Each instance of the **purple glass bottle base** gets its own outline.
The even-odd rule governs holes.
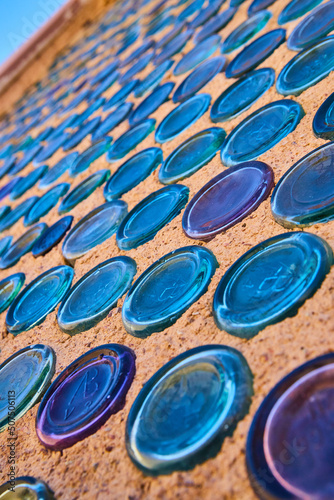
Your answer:
[[[124,407],[126,395],[135,375],[135,356],[132,350],[124,346],[116,344],[110,344],[97,347],[83,355],[69,365],[55,380],[45,395],[39,407],[36,420],[36,429],[38,437],[45,447],[55,450],[60,450],[68,447],[96,432],[108,419],[112,414],[116,413]]]

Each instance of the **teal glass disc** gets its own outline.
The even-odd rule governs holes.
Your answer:
[[[5,253],[11,244],[13,239],[14,238],[10,235],[9,235],[0,239],[0,257]]]
[[[223,71],[227,63],[225,56],[216,56],[205,61],[196,67],[181,83],[174,92],[173,99],[174,103],[182,102],[194,95],[206,85],[219,73]]]
[[[190,176],[208,163],[216,154],[223,144],[226,136],[226,132],[222,128],[212,127],[196,134],[185,141],[169,155],[162,165],[159,172],[159,181],[163,184],[171,184]]]
[[[48,387],[55,372],[56,356],[52,348],[48,346],[38,344],[26,347],[15,353],[0,365],[0,384],[1,394],[6,394],[6,398],[2,397],[0,400],[0,432],[3,432],[8,426],[9,417],[8,412],[8,396],[15,395],[15,414],[14,416],[15,422],[20,418],[31,408],[38,403]]]
[[[305,49],[292,58],[284,67],[277,78],[276,85],[277,92],[283,95],[299,95],[308,88],[314,85],[326,77],[334,68],[334,36],[328,36],[310,47]]]
[[[128,257],[121,256],[110,259],[100,264],[92,269],[79,280],[71,289],[60,306],[57,315],[58,324],[62,331],[71,335],[86,331],[93,327],[106,317],[111,309],[116,307],[118,299],[122,297],[129,288],[136,273],[136,264],[134,260]]]
[[[292,232],[273,237],[259,244],[247,252],[234,263],[225,274],[219,284],[214,295],[213,308],[214,319],[218,327],[235,336],[249,339],[267,326],[282,321],[287,317],[295,315],[304,302],[315,293],[322,283],[333,263],[333,252],[329,245],[318,236],[304,232]]]
[[[125,102],[115,109],[103,120],[99,126],[92,135],[92,142],[101,141],[108,141],[108,139],[110,144],[112,140],[105,136],[108,134],[116,127],[128,117],[133,107],[133,103]],[[110,147],[108,143],[108,147],[106,150]]]
[[[70,188],[70,183],[62,183],[55,186],[48,191],[40,198],[36,202],[25,216],[24,221],[24,226],[29,226],[39,221],[40,218],[47,214],[50,210],[56,206],[60,198],[66,194]]]
[[[65,295],[69,289],[74,275],[74,271],[70,266],[63,265],[48,270],[36,278],[25,287],[15,299],[8,310],[6,317],[6,324],[7,330],[15,336],[24,331],[26,331],[42,323],[50,312],[52,312]]]
[[[212,18],[206,22],[200,30],[195,34],[194,38],[194,42],[197,43],[214,34],[222,30],[232,19],[237,11],[237,8],[230,7],[223,11],[222,11]]]
[[[334,143],[330,142],[323,145],[309,153],[295,163],[280,179],[273,192],[271,202],[271,207],[274,218],[278,223],[287,228],[292,228],[309,226],[313,224],[324,223],[334,219],[334,171],[333,167],[334,147]]]
[[[66,236],[62,248],[62,252],[64,257],[67,261],[72,262],[109,238],[115,233],[119,225],[127,213],[127,204],[121,200],[107,202],[94,209],[81,219],[69,232]]]
[[[48,226],[44,223],[36,224],[27,230],[21,237],[16,240],[0,258],[0,269],[6,269],[13,266],[20,260],[22,256],[31,251],[35,243],[41,236],[46,230]]]
[[[262,10],[247,19],[232,32],[225,40],[222,46],[221,52],[224,54],[230,53],[235,50],[239,48],[246,43],[264,28],[272,16],[271,11]]]
[[[177,76],[181,75],[193,69],[209,57],[215,52],[219,45],[221,41],[221,37],[218,35],[212,35],[196,45],[194,48],[184,55],[182,59],[178,62],[173,71],[173,75]]]
[[[174,65],[174,61],[169,59],[162,63],[162,64],[155,68],[152,72],[148,74],[146,78],[139,83],[136,87],[134,91],[134,95],[136,98],[144,96],[147,92],[152,91],[157,87],[165,75],[168,70]]]
[[[19,198],[31,188],[35,185],[37,181],[45,175],[48,169],[48,165],[43,165],[38,167],[25,177],[21,178],[19,182],[15,184],[15,185],[11,191],[10,196],[9,195],[10,200],[15,200]]]
[[[202,116],[209,108],[211,100],[211,96],[208,94],[197,94],[182,103],[171,111],[162,121],[157,128],[155,134],[155,140],[159,143],[163,143],[171,140],[186,130]]]
[[[286,35],[286,31],[280,28],[270,31],[259,37],[242,49],[228,65],[225,72],[226,78],[239,78],[255,68],[264,61],[285,41]]]
[[[253,15],[261,10],[266,9],[276,2],[276,0],[253,0],[249,6],[247,12],[248,16],[249,16]]]
[[[36,241],[32,249],[32,255],[36,258],[44,255],[49,252],[62,240],[66,233],[70,228],[73,221],[73,216],[68,215],[60,219],[52,225],[46,229],[42,236]]]
[[[10,175],[15,175],[24,169],[38,154],[43,148],[43,146],[39,144],[34,145],[34,144],[26,150],[22,158],[16,163],[14,165],[10,172]]]
[[[25,216],[39,199],[37,196],[33,196],[24,200],[23,202],[18,205],[0,220],[0,232],[8,229],[14,225],[21,217]]]
[[[173,39],[163,47],[159,53],[155,55],[153,62],[155,66],[161,65],[165,60],[169,59],[180,52],[181,52],[194,32],[190,29],[186,29],[186,30],[180,33]]]
[[[122,164],[110,178],[106,184],[103,193],[106,200],[109,201],[119,198],[125,193],[132,189],[149,176],[163,161],[163,154],[161,148],[153,147],[141,151]]]
[[[6,205],[4,205],[0,207],[0,221],[7,215],[8,215],[11,210],[10,206]],[[0,252],[1,254],[1,250],[0,248]]]
[[[287,47],[291,50],[300,51],[313,44],[334,30],[334,1],[330,1],[320,5],[320,6],[316,8],[297,25],[291,33],[287,41]]]
[[[25,281],[25,277],[24,273],[16,273],[0,281],[0,313],[6,310],[15,298],[20,291]]]
[[[334,138],[334,93],[332,93],[321,105],[314,116],[312,126],[313,132],[316,137],[319,138],[332,141]]]
[[[70,134],[66,132],[63,133],[51,141],[46,144],[36,156],[33,161],[33,166],[37,167],[42,163],[43,163],[56,153],[63,145],[69,138]]]
[[[89,168],[92,163],[103,155],[110,148],[112,139],[109,137],[104,137],[104,138],[95,143],[78,156],[71,165],[69,171],[71,177],[75,177]]]
[[[118,247],[122,250],[129,250],[139,246],[154,238],[158,231],[178,215],[185,206],[188,200],[189,194],[189,189],[185,186],[177,184],[175,185],[167,186],[149,195],[133,208],[123,220],[118,229],[116,236],[116,240]]]
[[[122,158],[132,150],[153,132],[156,123],[156,119],[147,119],[137,124],[131,128],[127,131],[115,141],[107,153],[107,161],[110,163]]]
[[[110,171],[108,169],[104,169],[94,173],[85,179],[65,196],[62,200],[58,208],[58,212],[60,215],[66,213],[70,211],[76,206],[91,195],[97,188],[106,182],[110,175]]]
[[[133,91],[138,84],[139,80],[134,80],[130,81],[122,87],[105,103],[103,107],[103,111],[106,111],[111,109],[115,110],[116,106],[121,107],[121,106],[126,100]]]
[[[77,146],[85,138],[90,134],[92,134],[96,128],[100,125],[101,121],[101,117],[97,117],[88,121],[82,125],[78,127],[78,128],[74,133],[69,136],[63,146],[63,151],[67,152]]]
[[[305,114],[303,108],[299,103],[292,100],[286,99],[272,102],[256,111],[247,117],[230,133],[225,142],[221,151],[221,159],[224,165],[231,166],[238,163],[255,159],[259,156],[273,147],[295,129]]]
[[[176,250],[164,256],[149,267],[135,282],[130,289],[124,301],[122,311],[122,318],[124,326],[127,332],[136,337],[144,338],[155,332],[159,332],[170,326],[195,302],[205,293],[218,265],[215,257],[211,251],[203,247],[195,246],[188,246]]]
[[[50,187],[54,183],[68,170],[79,155],[79,152],[74,152],[65,156],[51,168],[48,170],[39,183],[39,189],[46,189]]]
[[[208,459],[217,455],[225,438],[232,435],[237,423],[248,413],[253,393],[253,377],[246,360],[238,350],[223,345],[205,345],[184,352],[167,363],[152,376],[144,386],[131,407],[126,425],[126,448],[133,463],[146,474],[154,476],[171,473],[178,470],[189,470]]]
[[[308,12],[313,9],[323,1],[321,0],[291,0],[287,5],[281,12],[278,17],[277,23],[281,25],[299,18]]]
[[[131,127],[141,122],[149,117],[153,113],[163,104],[169,100],[169,96],[175,86],[175,82],[168,82],[156,87],[151,94],[148,95],[131,113],[129,117],[129,123]]]
[[[239,79],[224,91],[216,100],[213,104],[210,111],[210,118],[212,122],[217,123],[226,121],[236,117],[245,111],[265,93],[275,82],[275,73],[273,69],[269,68],[261,68],[248,73],[243,77]]]

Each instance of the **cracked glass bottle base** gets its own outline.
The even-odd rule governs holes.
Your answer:
[[[208,94],[197,94],[182,103],[171,111],[161,122],[157,128],[155,134],[155,140],[161,144],[171,140],[186,130],[198,120],[209,108],[211,100],[211,96]]]
[[[61,301],[69,289],[74,275],[74,271],[71,267],[63,265],[50,269],[37,277],[24,288],[15,299],[8,310],[6,317],[6,324],[7,330],[15,336],[24,331],[26,331],[42,323],[50,312],[52,312]]]
[[[30,476],[15,477],[15,480],[10,480],[0,486],[0,500],[56,500],[54,495],[52,491],[45,482]]]
[[[334,140],[334,91],[321,105],[317,111],[314,117],[312,127],[313,127],[313,131],[316,137],[332,141]]]
[[[110,178],[105,185],[103,193],[106,200],[109,201],[119,198],[125,193],[132,189],[149,176],[163,161],[163,154],[161,148],[153,147],[141,151],[122,164]]]
[[[219,56],[208,59],[199,65],[185,78],[175,91],[173,97],[173,102],[178,103],[183,102],[194,95],[213,79],[218,74],[223,71],[226,66],[227,62],[226,58],[222,56]]]
[[[216,100],[213,104],[210,111],[210,118],[212,122],[217,123],[226,121],[236,117],[245,111],[265,93],[275,82],[275,73],[273,69],[269,68],[262,68],[251,72],[250,72],[238,80],[224,91]]]
[[[6,252],[1,256],[0,261],[0,269],[6,269],[11,267],[15,265],[21,258],[24,255],[31,251],[34,245],[39,239],[47,229],[49,227],[44,223],[38,223],[33,226],[26,231],[22,236],[12,243]]]
[[[136,337],[144,338],[155,332],[159,332],[170,326],[195,302],[206,292],[209,284],[218,266],[217,260],[211,251],[203,247],[195,246],[190,246],[178,249],[164,256],[149,267],[135,282],[130,289],[124,301],[122,311],[122,318],[124,326],[127,332]]]
[[[36,419],[36,430],[38,438],[45,447],[54,450],[61,450],[72,446],[76,443],[95,433],[111,416],[119,411],[124,407],[126,395],[132,383],[135,373],[135,355],[132,350],[125,346],[117,344],[101,345],[87,352],[74,361],[57,377],[44,396],[39,406]]]
[[[65,216],[59,220],[51,226],[47,228],[34,244],[32,248],[32,255],[36,258],[44,255],[51,251],[53,247],[54,247],[62,240],[66,233],[70,228],[72,224],[73,220],[73,216]]]
[[[159,181],[163,184],[171,184],[190,176],[211,161],[223,144],[227,133],[221,128],[217,127],[213,127],[206,130],[199,132],[185,141],[170,154],[163,163],[159,172]]]
[[[183,214],[182,225],[184,232],[189,238],[203,240],[210,240],[217,235],[238,223],[254,211],[269,195],[274,183],[274,174],[271,168],[263,162],[251,161],[242,163],[223,171],[211,180],[197,192],[187,206]]]
[[[187,351],[172,359],[153,375],[144,386],[131,407],[126,424],[126,446],[128,454],[136,466],[146,474],[154,476],[171,473],[178,470],[189,470],[209,459],[217,455],[225,438],[232,435],[237,424],[248,413],[253,393],[253,377],[246,360],[238,350],[222,345],[205,345]]]
[[[288,317],[295,315],[306,300],[311,297],[321,285],[333,263],[333,252],[329,245],[318,236],[304,232],[292,232],[273,237],[259,244],[247,252],[230,267],[221,280],[215,292],[213,303],[213,313],[216,324],[220,329],[240,338],[250,339],[267,326],[281,321]]]
[[[49,385],[55,372],[56,356],[52,348],[41,344],[26,347],[15,353],[6,360],[0,366],[0,385],[1,395],[6,394],[6,398],[2,397],[0,401],[0,432],[2,432],[9,426],[9,404],[11,401],[14,408],[15,415],[12,415],[16,422],[20,418],[39,401]]]
[[[155,128],[156,120],[149,118],[137,124],[131,128],[118,138],[112,145],[108,151],[106,157],[108,162],[111,163],[118,160],[122,158],[130,152],[144,140],[149,135],[153,132]]]
[[[334,382],[334,355],[330,353],[310,360],[295,369],[278,382],[265,398],[256,413],[250,428],[247,440],[246,455],[247,468],[255,492],[261,500],[271,500],[309,498],[323,500],[332,499],[334,490],[334,482],[328,460],[334,454],[334,449],[331,431],[332,426]]]
[[[68,193],[62,200],[58,208],[58,213],[61,215],[70,211],[84,200],[88,198],[98,187],[102,185],[106,182],[110,175],[110,170],[104,169],[96,172],[85,179]]]
[[[73,263],[78,258],[85,254],[96,246],[102,243],[113,235],[117,230],[119,225],[127,213],[127,204],[121,200],[106,202],[106,203],[94,209],[81,219],[70,231],[63,242],[62,251],[64,257],[68,262]]]
[[[330,142],[312,151],[298,161],[282,176],[274,190],[271,202],[271,207],[274,218],[278,223],[287,228],[304,227],[309,226],[313,224],[324,223],[334,219],[334,175],[333,166],[334,144]]]
[[[0,281],[0,314],[7,309],[13,301],[20,291],[25,281],[25,277],[24,273],[16,273]]]
[[[233,129],[224,142],[221,152],[221,159],[224,165],[231,166],[244,161],[253,160],[265,152],[272,148],[295,129],[305,114],[301,105],[295,101],[286,99],[273,102],[259,109],[247,117]]]
[[[286,64],[278,76],[276,82],[276,86],[277,92],[283,95],[293,95],[297,96],[310,87],[314,85],[326,77],[334,68],[334,36],[329,36],[300,52]]]
[[[112,308],[116,307],[118,301],[128,290],[136,273],[136,264],[134,260],[125,256],[110,259],[100,264],[92,269],[86,274],[73,286],[60,306],[57,315],[58,324],[62,331],[72,336],[78,333],[89,330],[106,317]]]
[[[118,247],[122,250],[129,250],[139,246],[154,238],[157,232],[177,216],[185,206],[188,200],[189,190],[186,186],[178,184],[167,186],[157,191],[152,193],[134,207],[123,220],[118,229],[116,236],[116,240]]]

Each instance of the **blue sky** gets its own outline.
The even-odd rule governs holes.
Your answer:
[[[50,17],[56,12],[60,6],[64,4],[68,0],[2,0],[0,23],[0,65],[23,43]]]

